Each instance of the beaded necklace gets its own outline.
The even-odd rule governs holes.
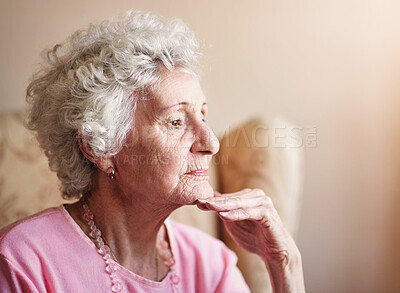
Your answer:
[[[85,220],[91,231],[88,235],[96,242],[97,251],[102,257],[105,262],[105,270],[109,276],[111,281],[111,291],[114,293],[120,293],[122,290],[122,285],[117,273],[118,267],[115,262],[117,261],[110,247],[101,232],[97,227],[94,221],[94,216],[89,207],[86,198],[82,196],[81,200],[84,211],[83,218]],[[175,271],[175,261],[173,257],[172,250],[169,253],[169,245],[167,241],[160,239],[159,243],[159,247],[157,247],[157,250],[163,249],[168,251],[166,258],[165,256],[164,264],[169,267],[171,272],[170,276],[170,280],[173,286],[176,286],[180,281],[179,277]],[[158,280],[158,257],[157,253],[155,258],[156,266],[156,275]]]

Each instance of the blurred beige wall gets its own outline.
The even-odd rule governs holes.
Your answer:
[[[67,35],[93,21],[121,13],[130,8],[152,11],[167,17],[178,16],[196,31],[205,48],[203,87],[208,95],[211,112],[209,122],[219,136],[228,128],[253,115],[281,115],[304,127],[317,127],[318,143],[316,147],[306,147],[306,175],[304,203],[298,243],[303,255],[307,292],[399,292],[400,288],[400,211],[400,158],[399,154],[400,140],[400,33],[400,1],[370,0],[327,1],[323,0],[288,1],[188,1],[122,0],[106,1],[72,0],[68,1],[40,0],[23,1],[0,0],[0,111],[24,108],[24,91],[42,49],[63,40]]]

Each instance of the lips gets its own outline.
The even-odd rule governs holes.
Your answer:
[[[199,170],[194,170],[190,172],[186,173],[186,175],[199,176],[208,176],[207,169],[197,169]]]

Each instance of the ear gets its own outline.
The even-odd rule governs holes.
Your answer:
[[[106,155],[99,158],[99,157],[95,156],[92,149],[88,144],[83,142],[81,138],[79,138],[78,141],[79,147],[82,153],[87,159],[93,163],[101,170],[107,174],[109,174],[111,170],[111,169],[115,169],[113,158],[113,156],[108,156]]]

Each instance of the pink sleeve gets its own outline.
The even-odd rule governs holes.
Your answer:
[[[242,275],[237,266],[237,256],[230,250],[227,249],[223,251],[223,257],[224,255],[226,265],[221,279],[215,292],[218,293],[245,293],[250,291]]]
[[[13,292],[17,293],[24,292],[33,292],[31,293],[39,292],[32,282],[23,272],[14,265],[6,258],[0,254],[0,292],[5,293]]]

